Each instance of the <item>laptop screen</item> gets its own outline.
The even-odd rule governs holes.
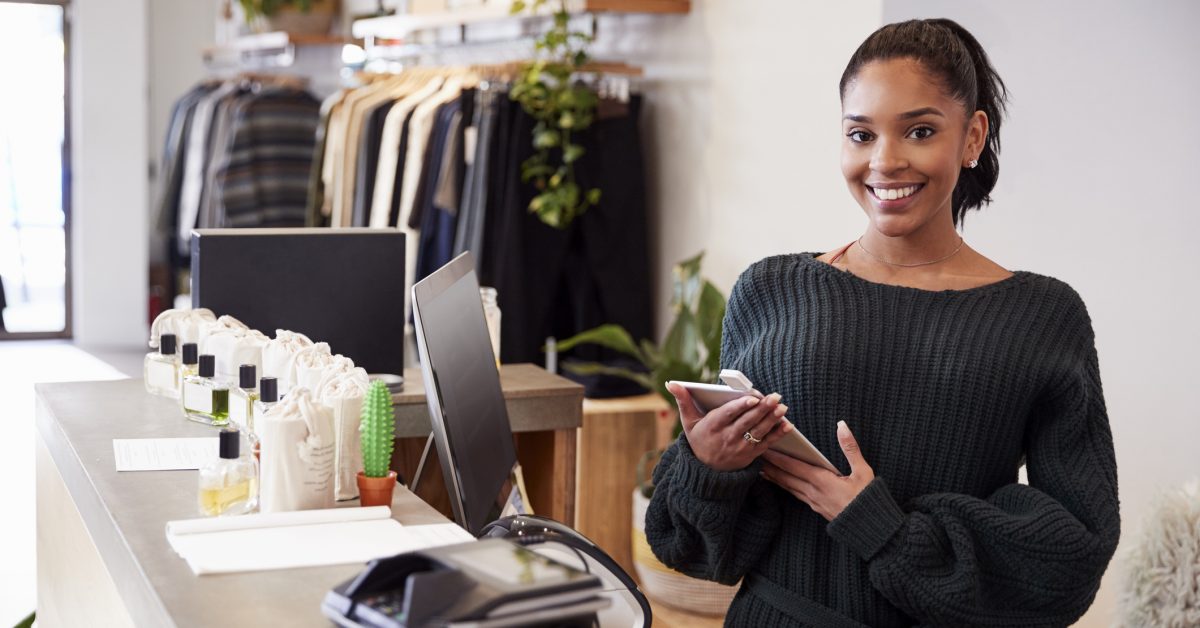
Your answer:
[[[469,253],[465,253],[413,286],[412,290],[418,349],[435,441],[456,521],[474,535],[498,515],[497,501],[516,461],[516,453],[495,359],[485,321],[474,262]]]

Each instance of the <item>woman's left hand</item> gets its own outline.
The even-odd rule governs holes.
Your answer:
[[[840,445],[850,465],[851,472],[850,476],[841,476],[821,467],[813,465],[776,451],[769,450],[762,455],[765,463],[762,474],[764,478],[776,484],[807,504],[816,512],[831,522],[874,478],[874,472],[863,457],[857,442],[844,421],[839,421],[837,433]]]

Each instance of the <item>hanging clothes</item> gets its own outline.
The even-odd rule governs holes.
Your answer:
[[[394,227],[407,233],[405,285],[410,286],[466,250],[474,254],[481,283],[497,287],[503,318],[501,351],[504,362],[543,362],[542,346],[546,336],[566,337],[603,323],[619,323],[637,338],[652,338],[649,256],[641,148],[637,120],[641,105],[639,96],[624,103],[606,100],[592,127],[577,136],[587,152],[574,166],[580,188],[599,187],[602,201],[564,230],[548,227],[526,209],[536,190],[521,179],[521,163],[532,154],[533,119],[508,97],[508,86],[461,69],[412,69],[398,75],[364,77],[364,85],[335,94],[321,104],[317,164],[312,165],[307,206],[310,225]],[[636,392],[614,379],[585,382],[590,396]],[[573,357],[624,365],[614,353],[594,347],[578,347],[570,353]]]

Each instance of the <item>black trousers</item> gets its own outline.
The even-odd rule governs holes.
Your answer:
[[[501,98],[497,138],[498,152],[488,190],[489,206],[484,245],[485,267],[481,279],[497,288],[500,309],[503,313],[501,355],[504,362],[544,362],[543,344],[548,335],[562,339],[606,322],[624,326],[636,340],[653,337],[644,171],[638,124],[641,100],[635,95],[629,104],[627,115],[597,120],[579,139],[587,152],[576,164],[576,177],[582,193],[594,186],[602,190],[601,201],[563,230],[550,227],[526,209],[536,191],[531,184],[521,184],[520,165],[533,151],[530,137],[534,122],[517,104]],[[637,394],[640,388],[624,380],[590,378],[583,381],[591,397]],[[583,346],[562,357],[629,365],[619,354],[593,346]]]

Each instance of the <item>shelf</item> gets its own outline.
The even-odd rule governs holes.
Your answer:
[[[241,36],[228,43],[207,47],[203,51],[205,57],[214,57],[233,54],[267,52],[282,50],[292,46],[338,46],[353,42],[345,37],[330,35],[320,35],[293,33],[280,31]]]
[[[356,20],[351,28],[355,38],[402,39],[413,32],[444,27],[469,25],[549,16],[557,3],[551,2],[536,16],[526,13],[512,15],[510,11],[511,3],[504,0],[493,0],[480,6],[439,13],[419,14],[405,14]],[[690,11],[690,0],[567,0],[567,10],[571,15],[598,13],[632,13],[685,14]]]

